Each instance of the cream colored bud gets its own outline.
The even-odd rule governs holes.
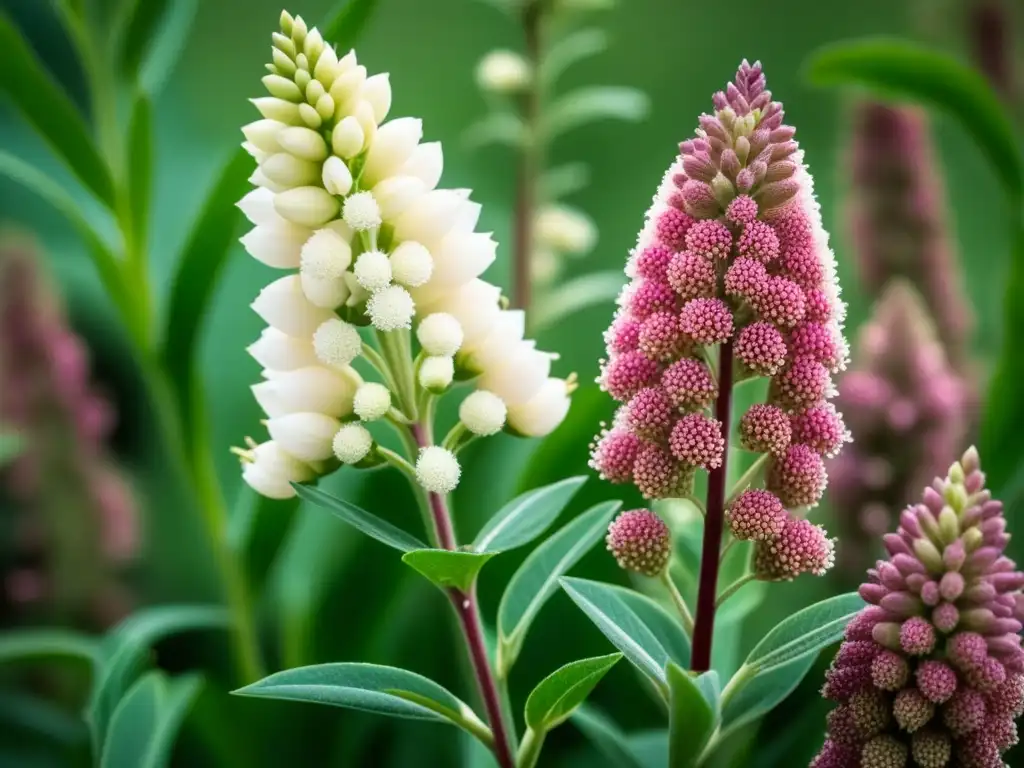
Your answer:
[[[260,170],[274,183],[287,189],[308,186],[320,180],[320,164],[300,159],[287,152],[279,152],[266,159],[260,166]]]
[[[311,480],[315,475],[314,470],[308,465],[287,453],[275,441],[267,441],[247,451],[240,451],[243,480],[258,493],[268,498],[277,499],[289,499],[296,495],[291,483]]]
[[[422,135],[422,121],[417,118],[399,118],[380,125],[367,153],[362,176],[366,184],[371,186],[381,180],[393,174],[409,160]]]
[[[388,73],[381,73],[367,78],[362,90],[362,97],[372,106],[375,121],[380,124],[384,121],[390,109],[392,102],[392,92]]]
[[[338,420],[321,413],[294,413],[269,419],[266,425],[272,439],[279,444],[284,451],[302,461],[313,462],[326,460],[333,455],[333,439],[341,425]]]
[[[274,75],[270,74],[263,77],[262,82],[271,96],[292,102],[296,102],[300,101],[302,97],[302,93],[294,80],[278,75]]]
[[[366,191],[353,194],[345,200],[342,215],[343,220],[350,228],[356,232],[371,230],[380,226],[382,222],[379,206],[371,193]]]
[[[508,425],[520,434],[530,437],[542,437],[548,435],[561,424],[568,412],[570,405],[569,394],[572,388],[565,380],[552,378],[547,380],[534,396],[525,402],[508,406]]]
[[[343,69],[341,74],[333,82],[329,92],[337,105],[347,105],[358,95],[366,78],[366,71],[364,67],[356,66],[349,69]]]
[[[358,423],[348,423],[341,426],[332,441],[332,449],[335,456],[342,464],[353,465],[363,460],[370,453],[373,443],[372,435],[365,427]]]
[[[482,90],[503,94],[520,92],[529,85],[531,78],[531,69],[529,63],[520,55],[511,51],[503,50],[495,50],[486,55],[478,64],[476,72],[477,81]]]
[[[371,293],[381,290],[390,284],[392,279],[392,272],[390,260],[386,254],[378,250],[371,250],[363,253],[357,257],[354,269],[356,279],[362,287]]]
[[[477,390],[466,397],[460,405],[459,414],[460,421],[472,434],[480,436],[490,436],[500,431],[505,424],[507,412],[505,404],[499,397],[492,393],[484,390]]]
[[[301,16],[296,16],[293,20],[290,34],[292,39],[297,46],[303,45],[308,31],[306,23]]]
[[[295,126],[301,122],[298,104],[272,97],[259,97],[250,100],[264,118]]]
[[[314,77],[323,84],[325,88],[330,89],[334,81],[339,74],[339,68],[337,55],[332,47],[326,45],[317,60],[313,73]]]
[[[248,124],[241,129],[247,141],[263,152],[272,153],[280,151],[281,146],[278,140],[282,131],[287,128],[286,124],[279,121],[265,118]]]
[[[333,117],[336,110],[336,106],[332,97],[328,94],[324,94],[316,102],[315,108],[320,117],[327,120]]]
[[[429,492],[443,495],[449,493],[457,487],[461,473],[461,468],[454,454],[447,449],[437,446],[430,446],[422,449],[416,463],[416,477],[421,486]]]
[[[463,341],[463,335],[461,326],[456,318],[449,314],[440,312],[427,315],[419,324],[417,331],[417,338],[421,346],[427,354],[432,356],[451,357],[458,351]]]
[[[341,278],[319,278],[306,273],[300,273],[301,284],[304,293],[311,303],[317,306],[333,310],[345,304],[351,296],[346,281]]]
[[[275,211],[284,218],[296,224],[312,228],[319,228],[336,217],[339,211],[340,205],[337,199],[322,187],[304,186],[282,192],[276,195],[274,201]]]
[[[328,155],[328,149],[326,143],[319,132],[303,127],[284,127],[277,136],[277,142],[283,150],[305,161],[320,162],[326,159]]]
[[[292,40],[288,37],[280,33],[276,32],[272,34],[272,41],[274,49],[284,53],[288,58],[294,62],[297,54],[297,50]]]
[[[292,57],[285,52],[273,46],[271,52],[273,64],[277,71],[284,76],[289,77],[293,76],[296,71],[296,64]]]
[[[317,129],[322,125],[323,119],[316,109],[316,108],[306,103],[299,104],[299,114],[302,121],[306,126],[312,129]]]
[[[308,32],[303,45],[303,51],[310,63],[316,62],[321,54],[325,47],[324,41],[321,34],[318,29],[314,28]]]
[[[415,304],[409,292],[403,287],[396,285],[391,285],[372,294],[367,303],[366,311],[375,329],[385,332],[410,328],[415,312]]]
[[[454,377],[454,362],[451,357],[437,356],[424,358],[419,368],[418,379],[420,386],[436,394],[443,392],[452,382]]]
[[[549,375],[552,356],[535,348],[535,341],[519,341],[506,350],[504,357],[493,366],[485,368],[479,377],[479,385],[495,393],[510,406],[528,401],[539,391]]]
[[[332,147],[335,153],[341,157],[348,159],[353,157],[361,151],[364,143],[364,133],[358,121],[351,115],[340,120],[332,131]]]
[[[333,317],[333,313],[309,303],[302,290],[299,275],[290,275],[274,281],[264,288],[253,302],[252,308],[266,323],[290,336],[305,337],[313,333],[322,323]]]
[[[250,176],[248,180],[250,184],[273,192],[278,193],[285,191],[285,188],[269,179],[258,167]]]
[[[351,414],[356,387],[353,380],[339,372],[318,365],[284,372],[274,372],[273,377],[250,387],[260,406],[269,417],[274,418],[292,413],[314,412],[340,418]]]
[[[322,170],[322,181],[327,191],[333,195],[344,196],[348,194],[353,184],[353,179],[349,168],[341,158],[333,155],[324,162]]]

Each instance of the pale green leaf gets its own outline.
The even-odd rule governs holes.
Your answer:
[[[717,724],[717,697],[709,701],[706,692],[713,692],[714,688],[707,685],[698,685],[697,680],[673,662],[668,663],[666,673],[669,689],[669,733],[670,765],[674,768],[690,768],[696,765]]]
[[[555,41],[550,47],[540,64],[540,75],[543,81],[549,85],[554,83],[560,77],[573,65],[589,57],[605,51],[608,46],[608,36],[601,28],[585,28],[567,35]]]
[[[646,95],[636,89],[622,86],[587,86],[571,92],[557,100],[550,108],[543,122],[543,133],[549,140],[574,129],[600,120],[615,119],[633,122],[639,122],[646,118],[649,110],[649,101]]]
[[[621,269],[588,273],[574,278],[541,295],[535,303],[531,317],[532,328],[536,329],[551,326],[589,307],[606,303],[611,305],[619,294],[626,279]]]
[[[556,200],[584,189],[590,180],[590,170],[588,164],[581,162],[574,162],[557,166],[546,171],[542,176],[540,182],[541,196],[547,200]],[[623,281],[620,279],[619,283],[620,287]]]
[[[471,151],[494,144],[507,146],[518,149],[526,145],[529,137],[525,125],[517,115],[507,112],[494,112],[472,124],[464,133],[463,139],[466,149]]]
[[[345,500],[331,495],[315,487],[298,484],[293,484],[299,497],[328,510],[363,533],[393,548],[403,552],[411,552],[415,550],[428,550],[428,546],[413,536],[382,519]]]
[[[95,665],[98,659],[98,643],[94,638],[68,630],[56,629],[9,629],[0,635],[0,664],[56,660],[63,659],[86,662],[90,665]]]
[[[420,549],[405,553],[402,558],[403,561],[441,589],[453,588],[466,592],[471,588],[480,570],[489,559],[499,553],[493,552],[480,553],[476,552],[429,549]]]
[[[506,551],[528,543],[544,532],[555,520],[579,489],[586,481],[587,477],[571,477],[556,483],[531,490],[515,498],[493,515],[476,537],[473,547],[477,552],[494,551]]]
[[[525,723],[532,729],[539,732],[545,732],[563,723],[586,698],[610,669],[622,658],[621,652],[609,655],[579,660],[566,664],[542,680],[529,695],[525,707]]]
[[[156,94],[173,74],[176,65],[187,45],[199,6],[199,0],[174,0],[161,25],[160,31],[153,44],[144,56],[139,76],[140,88],[151,94]]]
[[[747,682],[737,681],[735,688],[735,695],[723,695],[722,710],[722,733],[727,734],[753,721],[772,710],[792,693],[814,665],[816,657],[813,653],[772,668],[764,673],[756,674]],[[727,689],[733,687],[731,682]]]

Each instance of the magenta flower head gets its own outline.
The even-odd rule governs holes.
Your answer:
[[[737,381],[757,376],[771,378],[768,399],[737,415],[740,445],[762,455],[767,485],[760,496],[735,496],[735,510],[708,509],[708,515],[727,516],[736,536],[757,541],[763,578],[788,579],[801,572],[821,573],[832,561],[833,543],[818,526],[788,521],[789,510],[815,507],[824,492],[827,479],[822,457],[836,455],[849,436],[838,411],[827,402],[834,394],[832,376],[845,368],[848,350],[841,331],[845,312],[835,275],[835,264],[794,129],[784,124],[782,104],[773,100],[760,65],[743,62],[733,82],[713,97],[714,113],[701,115],[695,137],[683,142],[656,195],[625,271],[630,280],[619,298],[619,309],[606,336],[607,354],[598,383],[623,406],[612,430],[601,433],[593,449],[592,466],[609,482],[633,482],[648,499],[689,495],[695,470],[709,471],[709,487],[723,484],[731,432],[731,389]]]
[[[672,548],[670,531],[665,522],[655,513],[648,510],[638,509],[621,513],[610,525],[606,538],[607,547],[622,569],[653,577],[660,575],[665,569],[670,559]]]
[[[922,768],[1002,768],[1002,753],[1017,742],[1016,720],[1024,710],[1024,656],[1020,635],[1024,613],[1024,575],[1003,553],[1009,539],[1001,503],[990,499],[975,449],[970,448],[946,475],[925,489],[921,502],[904,510],[897,532],[883,538],[889,557],[873,567],[859,593],[869,605],[848,624],[845,640],[826,677],[823,694],[839,704],[828,718],[828,738],[811,768],[845,768],[915,766]]]

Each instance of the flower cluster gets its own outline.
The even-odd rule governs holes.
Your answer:
[[[481,207],[469,199],[469,190],[438,189],[443,162],[439,143],[421,143],[421,121],[411,118],[386,119],[392,102],[388,74],[369,76],[352,51],[340,58],[315,29],[284,12],[279,33],[274,33],[270,74],[262,79],[270,95],[252,100],[264,118],[244,127],[245,147],[259,165],[250,180],[257,187],[238,204],[255,227],[241,240],[251,256],[272,267],[297,271],[268,284],[252,305],[269,326],[249,351],[263,367],[263,381],[252,388],[266,414],[270,441],[241,450],[244,479],[260,493],[280,499],[294,495],[290,483],[308,480],[340,463],[360,465],[375,462],[373,437],[363,424],[395,414],[410,421],[424,393],[441,394],[455,379],[472,380],[492,397],[483,416],[479,399],[469,409],[468,431],[488,435],[506,426],[520,435],[543,436],[560,423],[567,410],[571,382],[549,377],[552,357],[524,338],[523,314],[501,309],[499,288],[479,278],[495,258],[496,244],[489,234],[475,231]],[[445,477],[438,487],[453,487],[459,468],[449,450],[438,448],[421,456],[420,479]],[[358,357],[377,368],[385,383],[365,382],[352,366]],[[419,348],[413,369],[411,334],[414,329]],[[364,338],[376,337],[380,351],[370,348]]]
[[[891,529],[890,510],[898,510],[915,499],[918,490],[943,469],[965,434],[964,383],[950,367],[919,294],[907,283],[895,280],[886,288],[870,319],[860,331],[851,369],[840,379],[838,401],[856,439],[854,444],[828,466],[831,479],[830,497],[843,546],[840,553],[840,565],[845,572],[862,572],[884,532]]]
[[[985,486],[977,452],[972,448],[941,478],[925,489],[921,502],[904,510],[897,533],[884,536],[889,559],[877,563],[859,593],[870,604],[849,624],[843,644],[829,671],[822,694],[839,703],[828,719],[828,738],[811,768],[901,768],[909,764],[925,768],[1002,768],[1001,754],[1018,741],[1015,721],[1024,710],[1024,655],[1019,634],[1024,613],[1024,576],[1003,553],[1009,539],[1001,502],[992,500]]]
[[[680,144],[681,153],[665,175],[626,269],[631,281],[620,296],[620,308],[606,335],[607,354],[598,383],[623,405],[610,429],[603,432],[593,450],[592,466],[611,482],[633,482],[648,499],[688,495],[697,468],[713,471],[722,466],[729,429],[715,405],[728,406],[731,382],[751,376],[771,376],[768,402],[754,405],[742,418],[739,429],[742,446],[768,456],[767,491],[751,490],[739,496],[728,513],[734,535],[758,541],[757,567],[761,578],[787,579],[805,571],[821,573],[831,564],[833,545],[821,529],[785,511],[816,505],[826,488],[824,457],[834,455],[848,438],[841,417],[827,401],[833,395],[832,376],[846,366],[847,350],[841,331],[845,308],[839,298],[833,258],[794,129],[784,124],[781,104],[771,100],[760,65],[744,62],[727,89],[714,95],[715,114],[701,116],[696,138]],[[713,345],[719,346],[719,371],[709,365]]]
[[[0,471],[0,507],[12,517],[3,523],[10,546],[4,548],[3,583],[0,611],[6,619],[78,624],[99,629],[119,620],[127,607],[127,594],[120,577],[138,554],[138,521],[134,497],[124,477],[114,466],[104,445],[115,424],[111,404],[90,387],[88,355],[80,339],[69,330],[56,298],[43,276],[29,247],[11,243],[0,246],[0,425],[14,430],[24,442],[24,450]]]
[[[652,577],[660,575],[668,565],[672,551],[671,533],[666,523],[654,512],[644,509],[622,512],[610,525],[606,538],[606,546],[620,566],[624,569]]]

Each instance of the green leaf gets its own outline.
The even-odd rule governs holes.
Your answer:
[[[434,584],[443,589],[454,588],[465,592],[471,588],[480,570],[486,562],[498,553],[494,552],[481,553],[475,552],[432,549],[420,549],[403,554],[402,560]]]
[[[251,593],[256,597],[261,594],[274,562],[287,541],[288,533],[296,519],[300,503],[300,498],[282,500],[270,499],[257,493],[246,485],[242,486],[229,520],[228,539],[232,550],[237,553],[244,565]]]
[[[5,15],[0,14],[0,69],[4,74],[0,86],[18,109],[48,143],[86,187],[111,209],[115,206],[114,184],[108,167],[100,155],[93,141],[86,123],[66,94],[43,68],[19,31]]]
[[[378,0],[343,0],[327,17],[320,28],[325,40],[336,45],[338,50],[343,53],[354,46],[368,23],[378,4]]]
[[[536,548],[524,561],[508,583],[498,608],[497,619],[499,645],[497,666],[499,677],[506,677],[517,657],[533,619],[557,588],[559,579],[583,557],[604,535],[610,520],[622,505],[618,500],[596,505],[570,522]]]
[[[645,119],[649,110],[649,101],[645,94],[634,88],[618,86],[587,86],[574,91],[561,98],[551,106],[543,125],[544,134],[550,139],[574,129],[599,120],[614,119],[636,122]]]
[[[674,768],[688,768],[696,765],[717,724],[717,697],[710,702],[705,694],[714,690],[706,684],[698,685],[697,680],[673,662],[668,663],[666,673],[670,693],[669,732],[670,765]]]
[[[192,434],[197,412],[193,398],[198,386],[195,362],[200,330],[219,278],[235,239],[242,215],[235,205],[245,192],[254,161],[242,150],[238,148],[224,167],[207,197],[178,260],[172,286],[164,333],[162,354],[168,377],[175,389],[175,395],[185,433]]]
[[[586,58],[601,53],[608,48],[608,36],[601,28],[585,28],[565,36],[553,43],[541,62],[539,68],[541,80],[550,86],[570,67]]]
[[[995,171],[1018,206],[1024,194],[1024,166],[1013,126],[995,92],[980,73],[947,55],[907,42],[881,38],[859,40],[826,47],[814,54],[807,65],[808,78],[816,85],[860,85],[889,96],[923,102],[942,109],[958,119],[989,158]]]
[[[330,511],[352,526],[369,536],[397,550],[408,553],[417,550],[429,550],[426,544],[388,522],[343,499],[335,497],[315,487],[298,484],[293,484],[298,496],[307,501]]]
[[[847,624],[864,606],[864,602],[857,593],[847,593],[814,604],[788,617],[773,628],[755,647],[744,662],[744,666],[763,672],[797,659],[812,655],[841,638]]]
[[[691,648],[689,639],[681,627],[679,619],[650,598],[632,589],[616,585],[610,585],[611,590],[639,617],[667,651],[671,659],[684,668],[689,667]]]
[[[24,449],[24,443],[20,436],[14,432],[10,432],[0,431],[0,468],[12,461],[20,455]]]
[[[663,643],[644,619],[620,594],[614,587],[599,582],[564,576],[560,581],[564,590],[612,643],[639,669],[653,681],[662,693],[666,693],[665,667],[672,658]],[[652,612],[660,611],[659,607],[647,598],[637,595],[640,602],[647,601]]]
[[[552,326],[563,319],[589,307],[605,303],[611,304],[619,294],[625,282],[625,277],[620,269],[588,273],[572,279],[541,295],[535,303],[531,319],[533,329]]]
[[[98,661],[98,645],[95,639],[75,632],[58,629],[12,629],[0,634],[0,664],[61,659],[84,661],[92,665]]]
[[[522,120],[517,115],[507,112],[493,112],[472,124],[465,132],[462,139],[466,149],[470,151],[494,144],[503,145],[515,148],[520,148],[526,145],[528,137],[526,128]]]
[[[195,674],[169,680],[163,672],[153,670],[140,678],[119,703],[112,716],[100,764],[102,768],[162,768],[170,764],[170,759],[178,731],[201,687],[202,678]]]
[[[566,664],[542,680],[529,695],[525,707],[525,721],[528,726],[538,732],[545,732],[563,723],[586,698],[610,669],[622,658],[621,652],[608,655],[579,660]]]
[[[172,5],[171,0],[133,0],[126,9],[123,22],[122,45],[119,57],[121,72],[131,78],[138,72],[145,54],[153,46],[153,39],[158,36],[164,18],[168,11],[168,7]]]
[[[128,196],[131,213],[132,236],[136,247],[145,253],[148,233],[149,212],[152,186],[153,146],[152,106],[147,96],[140,92],[136,97],[130,120],[127,164],[128,168]]]
[[[529,491],[512,500],[498,511],[485,525],[476,537],[472,548],[478,552],[493,552],[506,551],[528,543],[543,533],[552,524],[582,485],[586,482],[587,477],[573,477]]]
[[[757,673],[747,682],[738,679],[734,696],[730,690],[733,686],[731,682],[727,687],[727,693],[723,695],[721,731],[723,735],[740,728],[772,710],[792,693],[814,665],[816,658],[815,654],[809,654],[761,673]]]
[[[589,182],[591,176],[589,166],[582,162],[571,162],[549,169],[542,176],[540,182],[542,197],[547,200],[556,200],[584,189]],[[620,285],[624,281],[620,280]]]
[[[331,663],[291,669],[279,672],[234,692],[238,695],[273,699],[309,702],[354,709],[393,717],[456,724],[479,737],[488,731],[469,707],[437,683],[413,672],[392,667],[360,663]]]
[[[609,717],[594,707],[584,704],[577,708],[569,718],[576,726],[609,760],[617,768],[650,768],[650,766],[640,761],[629,745],[626,736]]]
[[[188,43],[193,24],[199,5],[199,0],[175,0],[160,25],[161,29],[145,56],[139,74],[139,86],[148,93],[156,94],[173,73],[177,62]]]
[[[222,607],[201,605],[166,605],[147,608],[134,613],[112,629],[101,645],[100,654],[100,672],[90,698],[87,717],[93,732],[94,747],[98,754],[102,754],[104,739],[114,711],[127,689],[140,674],[152,645],[169,635],[181,632],[228,627],[228,614]]]

